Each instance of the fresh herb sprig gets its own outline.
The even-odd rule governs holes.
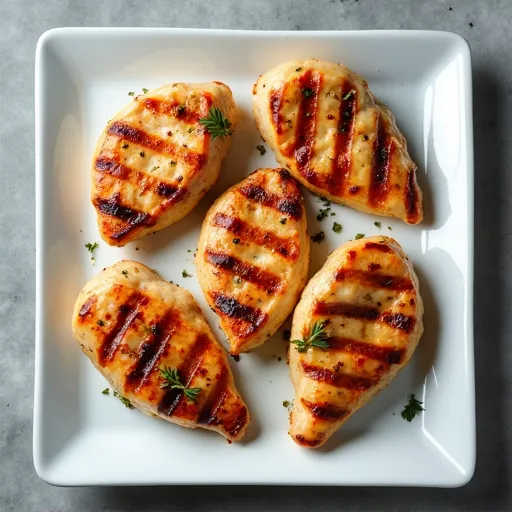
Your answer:
[[[212,136],[212,140],[218,137],[223,137],[231,135],[234,132],[231,128],[232,124],[222,113],[220,109],[215,107],[211,107],[207,116],[198,120]]]
[[[401,414],[402,418],[409,422],[417,415],[421,412],[425,410],[422,406],[423,402],[421,402],[416,399],[414,394],[408,394],[409,402],[405,406]]]
[[[313,326],[309,334],[305,339],[301,340],[293,340],[290,342],[296,344],[298,352],[303,353],[307,352],[309,348],[314,347],[318,348],[325,349],[329,348],[329,344],[327,340],[329,339],[329,334],[325,331],[326,321],[317,321]]]
[[[128,409],[134,409],[134,407],[130,401],[130,400],[116,392],[115,390],[114,392],[114,396],[118,398]]]
[[[166,367],[160,367],[160,376],[165,380],[160,387],[163,388],[169,387],[175,389],[182,390],[185,396],[191,401],[196,401],[197,397],[201,390],[202,389],[198,387],[194,388],[189,388],[181,382],[179,374],[177,369]]]

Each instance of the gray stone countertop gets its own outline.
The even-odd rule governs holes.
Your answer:
[[[474,510],[497,511],[512,510],[512,273],[508,273],[512,256],[512,140],[512,0],[236,0],[200,1],[155,0],[151,2],[112,0],[0,0],[0,157],[3,184],[0,188],[0,349],[0,511],[204,511],[235,511],[434,510]],[[336,30],[351,29],[424,29],[453,31],[465,37],[471,45],[473,61],[475,151],[475,330],[478,463],[473,480],[462,489],[226,487],[192,488],[56,488],[43,483],[35,473],[32,461],[32,429],[35,286],[34,140],[34,56],[37,39],[45,30],[63,26],[149,26],[242,29]]]

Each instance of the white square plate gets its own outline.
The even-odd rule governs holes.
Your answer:
[[[450,33],[396,31],[328,32],[253,32],[159,29],[96,29],[55,29],[42,36],[37,47],[36,80],[37,301],[34,433],[34,463],[39,476],[50,483],[64,485],[123,484],[272,484],[461,486],[472,477],[475,461],[475,426],[472,302],[473,259],[473,175],[471,65],[468,44],[460,37]],[[215,329],[219,323],[205,302],[195,276],[192,254],[207,207],[222,191],[259,167],[276,166],[271,150],[261,157],[256,147],[261,142],[251,114],[251,88],[258,75],[287,60],[311,57],[344,63],[367,79],[372,90],[391,108],[408,141],[411,155],[418,165],[419,181],[424,193],[425,222],[415,227],[334,205],[335,216],[318,222],[319,199],[305,191],[310,235],[324,229],[326,241],[312,244],[311,275],[320,268],[329,252],[358,233],[393,235],[403,246],[417,268],[425,305],[425,334],[412,361],[396,380],[355,416],[321,449],[313,451],[296,446],[287,434],[288,412],[281,402],[293,399],[281,330],[265,346],[231,364],[237,384],[254,417],[245,442],[229,445],[216,433],[181,428],[127,409],[116,399],[100,393],[107,383],[82,354],[71,333],[70,324],[74,300],[85,282],[104,267],[123,259],[136,259],[193,292]],[[101,243],[89,195],[90,165],[95,143],[108,120],[131,99],[126,93],[177,81],[206,81],[221,80],[231,87],[239,108],[237,132],[217,185],[191,214],[173,226],[121,249]],[[427,411],[409,424],[399,416],[409,393],[417,393]],[[85,243],[100,241],[93,267]],[[334,219],[344,226],[341,235],[331,231]],[[181,277],[185,268],[193,277]]]

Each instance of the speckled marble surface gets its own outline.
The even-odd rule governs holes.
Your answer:
[[[470,510],[503,511],[512,509],[512,393],[512,321],[510,260],[512,256],[512,203],[507,202],[512,189],[512,31],[512,2],[508,0],[320,0],[313,2],[306,0],[220,0],[216,2],[161,0],[149,2],[102,0],[0,0],[0,159],[3,185],[0,189],[0,254],[0,347],[0,510],[31,511],[216,511],[397,510]],[[54,488],[39,480],[32,465],[32,430],[35,268],[34,197],[34,56],[37,39],[45,30],[61,26],[151,26],[255,29],[427,29],[455,31],[467,38],[473,50],[475,137],[475,267],[475,332],[478,448],[476,473],[472,481],[462,489],[293,488],[265,487],[173,488]]]

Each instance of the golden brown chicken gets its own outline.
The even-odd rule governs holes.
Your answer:
[[[397,242],[388,237],[373,237],[349,242],[332,253],[323,267],[309,282],[294,313],[290,349],[290,372],[296,394],[290,418],[290,435],[298,444],[308,447],[320,447],[349,417],[389,383],[409,361],[423,332],[423,304],[419,294],[418,281],[411,263]]]
[[[182,288],[164,281],[157,273],[142,264],[132,261],[122,261],[103,271],[86,284],[76,301],[72,322],[74,335],[86,355],[123,399],[145,413],[190,428],[200,427],[215,431],[232,441],[241,440],[251,420],[246,406],[235,388],[225,352],[215,338],[199,307],[190,293]]]
[[[342,203],[357,209],[374,214],[399,218],[412,225],[422,221],[422,195],[416,181],[416,166],[409,156],[405,139],[397,128],[393,114],[369,90],[366,81],[343,65],[316,60],[286,62],[258,78],[253,88],[253,109],[259,131],[275,153],[278,162],[289,170],[308,189],[335,202]]]
[[[231,353],[235,355],[260,345],[273,335],[292,311],[306,282],[309,256],[309,243],[304,205],[299,185],[285,169],[259,169],[244,180],[228,190],[216,201],[207,214],[201,232],[196,259],[198,279],[209,304],[219,316],[221,325],[230,343]]]
[[[189,213],[217,180],[222,162],[229,150],[235,119],[235,105],[230,88],[219,82],[194,84],[178,83],[167,85],[138,96],[109,122],[98,142],[92,165],[92,201],[97,211],[100,234],[109,245],[122,246],[133,240],[171,225]]]

